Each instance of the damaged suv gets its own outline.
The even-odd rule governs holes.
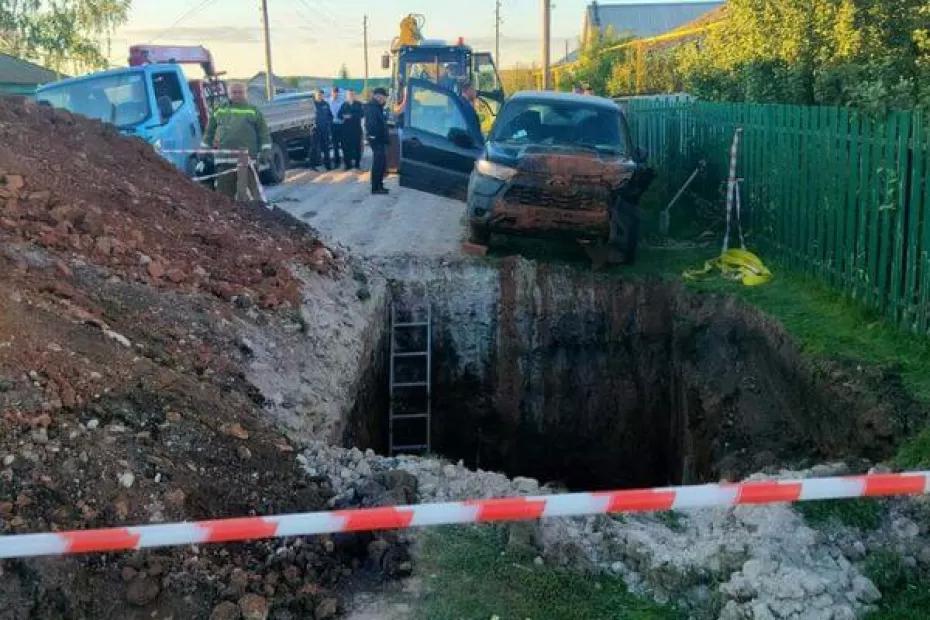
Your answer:
[[[633,262],[636,253],[639,224],[637,202],[652,180],[653,171],[645,165],[645,154],[633,147],[624,114],[616,104],[605,98],[548,92],[520,92],[508,100],[501,109],[485,143],[474,117],[460,98],[429,83],[413,83],[408,95],[410,122],[403,132],[400,174],[402,185],[455,197],[466,198],[471,242],[486,246],[492,232],[570,238],[583,242],[595,262]]]

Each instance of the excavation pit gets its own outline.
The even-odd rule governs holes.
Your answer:
[[[621,279],[572,268],[508,258],[495,268],[467,263],[428,269],[416,264],[396,268],[393,301],[401,310],[428,299],[432,309],[432,452],[479,468],[561,483],[572,489],[627,488],[733,479],[770,467],[858,457],[885,458],[906,429],[895,402],[883,402],[864,389],[840,366],[827,368],[807,362],[779,324],[731,297],[695,293],[674,282]],[[388,452],[388,398],[390,331],[388,324],[349,425],[347,444]],[[400,365],[394,369],[406,383],[424,381],[422,373],[407,374]],[[407,400],[397,404],[419,412],[424,403]],[[400,425],[395,430],[395,444],[410,440]],[[411,351],[422,347],[422,342],[409,341],[397,344]]]

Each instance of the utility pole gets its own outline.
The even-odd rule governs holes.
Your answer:
[[[500,57],[500,46],[501,24],[501,8],[502,0],[496,0],[495,13],[495,62],[498,67],[502,67]]]
[[[369,76],[369,63],[368,40],[368,17],[366,14],[363,19],[364,55],[364,75],[363,92],[367,91]]]
[[[543,24],[542,61],[542,86],[543,90],[551,90],[551,73],[550,69],[551,55],[551,0],[542,0],[543,8]]]
[[[268,14],[268,9],[267,0],[261,0],[261,6],[265,52],[266,74],[265,88],[266,92],[266,99],[271,102],[274,98],[272,70],[272,59],[270,35],[270,28]]]

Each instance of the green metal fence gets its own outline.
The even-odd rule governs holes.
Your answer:
[[[689,175],[698,159],[707,159],[710,186],[726,181],[728,149],[737,126],[744,129],[739,165],[744,209],[752,228],[751,241],[792,268],[804,271],[840,288],[905,328],[927,334],[930,321],[930,133],[927,115],[917,111],[898,111],[879,117],[846,108],[697,102],[679,98],[630,101],[626,103],[636,143],[648,149],[653,162],[673,188]]]

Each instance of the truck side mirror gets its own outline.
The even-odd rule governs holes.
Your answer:
[[[390,54],[384,53],[381,58],[381,67],[384,71],[390,69],[391,65],[391,59]]]
[[[168,96],[162,95],[157,98],[157,103],[158,109],[162,122],[166,122],[173,116],[174,112],[172,101]]]

